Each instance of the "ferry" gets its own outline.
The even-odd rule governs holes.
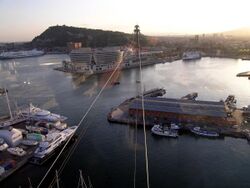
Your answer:
[[[44,51],[33,49],[34,50],[20,51],[14,51],[4,52],[0,53],[0,59],[15,59],[20,58],[35,57],[44,55]]]
[[[191,132],[195,134],[200,136],[211,137],[219,137],[219,134],[217,132],[213,131],[203,130],[199,127],[194,127],[190,129]]]
[[[8,148],[8,144],[5,142],[3,138],[0,138],[0,151],[3,151]]]
[[[153,134],[161,136],[176,138],[178,137],[178,132],[176,130],[166,129],[162,126],[157,124],[158,125],[154,125],[151,130]]]
[[[22,116],[30,119],[36,121],[46,121],[50,122],[65,121],[67,118],[58,114],[51,113],[50,111],[46,110],[36,107],[31,104],[30,104],[29,108],[25,109],[19,111],[20,116]]]
[[[26,154],[26,150],[25,152],[22,148],[18,147],[11,147],[13,148],[8,148],[7,151],[13,155],[15,155],[20,156],[20,157],[25,155]]]
[[[190,51],[188,52],[184,52],[182,56],[182,60],[186,61],[193,60],[201,59],[201,57],[202,57],[200,52],[196,51]]]

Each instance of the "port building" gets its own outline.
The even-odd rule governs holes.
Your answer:
[[[227,117],[225,105],[223,101],[218,102],[212,101],[187,100],[179,99],[167,98],[145,97],[144,100],[144,108],[147,121],[148,120],[154,120],[156,119],[161,120],[164,122],[169,121],[173,122],[194,123],[202,123],[218,125],[235,124],[235,121],[231,118]],[[142,114],[142,103],[141,98],[135,98],[131,103],[129,107],[129,114],[132,118],[137,112],[140,117]]]

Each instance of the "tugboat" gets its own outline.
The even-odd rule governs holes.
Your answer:
[[[20,157],[25,155],[26,154],[26,150],[25,152],[22,148],[18,147],[11,147],[13,148],[8,148],[7,151],[13,155],[15,155],[20,156]]]
[[[217,132],[213,131],[203,130],[199,127],[194,127],[190,129],[191,132],[195,134],[200,136],[211,137],[219,137],[219,134]]]
[[[158,125],[154,125],[151,130],[153,134],[161,136],[171,137],[173,138],[177,138],[178,136],[178,132],[176,130],[168,129],[169,128],[165,129],[163,126],[156,124]]]

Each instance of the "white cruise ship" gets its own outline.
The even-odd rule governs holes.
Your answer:
[[[105,72],[114,69],[116,65],[122,61],[123,55],[123,51],[122,51],[117,47],[109,47],[100,49],[82,48],[73,50],[70,54],[70,57],[71,61],[63,61],[63,68],[68,71],[73,72],[88,74],[92,74]]]
[[[190,51],[188,52],[184,52],[182,56],[182,60],[186,61],[191,60],[201,59],[201,53],[197,51]]]
[[[117,63],[121,63],[120,66],[121,69],[128,68],[138,67],[140,62],[138,57],[134,51],[128,50],[122,51],[117,47],[110,47],[101,49],[82,48],[74,50],[70,53],[70,57],[71,61],[63,61],[63,70],[76,73],[82,73],[88,75],[110,71],[114,70],[117,65]],[[157,54],[161,54],[163,51],[152,51],[150,52],[141,52],[141,58],[142,66],[154,64],[163,62],[162,58],[157,58]]]
[[[41,50],[32,49],[34,50],[22,51],[14,51],[4,52],[0,53],[0,59],[13,59],[20,58],[33,57],[40,56],[44,55],[44,51],[39,51]]]

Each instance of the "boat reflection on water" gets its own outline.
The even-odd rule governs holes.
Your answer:
[[[6,71],[10,73],[12,75],[18,74],[17,73],[17,69],[16,71],[17,64],[18,63],[14,61],[10,61],[4,62],[4,60],[1,64],[0,62],[0,71]]]

